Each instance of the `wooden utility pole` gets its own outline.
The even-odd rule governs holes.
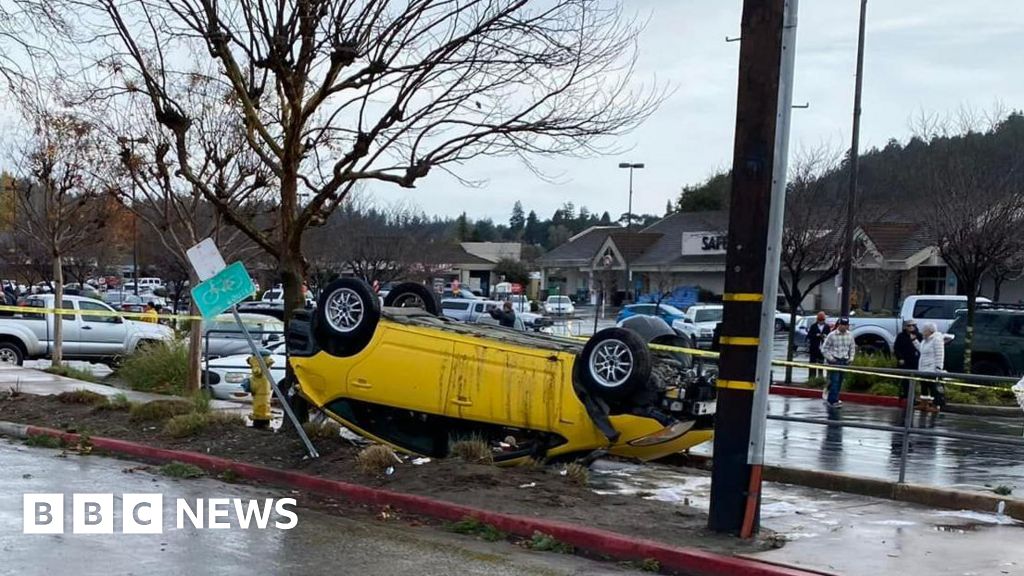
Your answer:
[[[745,0],[742,14],[738,93],[727,256],[718,394],[718,410],[716,418],[709,527],[718,532],[739,533],[743,525],[751,468],[747,461],[756,373],[771,197],[785,0]]]

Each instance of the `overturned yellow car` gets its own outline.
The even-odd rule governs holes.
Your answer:
[[[452,442],[466,438],[481,438],[491,446],[496,462],[512,463],[528,459],[572,459],[604,450],[621,457],[649,460],[680,452],[711,438],[715,408],[714,381],[691,370],[687,355],[652,350],[638,333],[625,328],[606,328],[585,342],[498,327],[458,323],[437,317],[437,298],[424,286],[408,282],[393,288],[384,302],[361,280],[342,278],[327,286],[315,310],[298,313],[289,326],[288,350],[298,394],[352,430],[404,452],[435,457],[447,456]]]

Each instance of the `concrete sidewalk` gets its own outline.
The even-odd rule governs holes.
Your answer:
[[[751,558],[807,569],[856,576],[876,576],[880,574],[921,575],[1024,575],[1024,524],[994,513],[942,510],[905,503],[783,484],[765,483],[761,511],[762,527],[776,532],[786,542],[780,549],[755,554]],[[592,486],[600,492],[627,494],[668,503],[681,502],[706,510],[710,500],[710,475],[696,471],[655,464],[637,465],[600,461],[594,464]]]

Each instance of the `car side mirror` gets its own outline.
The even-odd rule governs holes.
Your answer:
[[[688,324],[692,324],[694,323],[692,319],[688,318],[685,318],[684,321],[684,323]]]

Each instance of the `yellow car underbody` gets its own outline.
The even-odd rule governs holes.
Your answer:
[[[401,410],[556,435],[565,441],[547,450],[548,458],[605,448],[613,455],[649,461],[683,451],[712,438],[712,429],[693,429],[666,442],[631,444],[666,429],[653,418],[627,414],[611,415],[610,422],[621,435],[613,445],[597,428],[571,385],[576,355],[568,350],[539,348],[487,336],[482,329],[449,329],[398,321],[382,316],[368,345],[352,357],[338,357],[322,351],[308,357],[292,356],[290,361],[299,385],[299,394],[350,429],[406,453],[416,453],[352,422],[328,407],[339,399],[365,402]],[[525,455],[505,461],[512,464],[529,458]]]

